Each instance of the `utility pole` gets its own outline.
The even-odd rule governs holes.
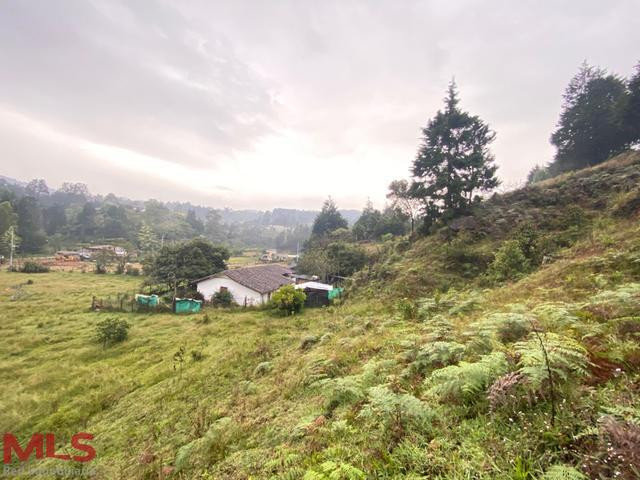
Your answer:
[[[14,227],[12,226],[10,227],[11,231],[10,251],[9,270],[13,270],[13,264],[14,244]]]

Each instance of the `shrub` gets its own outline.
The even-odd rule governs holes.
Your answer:
[[[113,344],[121,342],[127,339],[130,326],[125,320],[110,318],[99,322],[96,326],[96,341],[103,344],[103,348],[109,344]]]
[[[253,374],[257,377],[265,375],[272,370],[273,367],[271,362],[267,361],[258,364],[255,368]]]
[[[320,341],[319,337],[314,335],[310,335],[305,337],[304,337],[301,343],[300,348],[302,350],[307,350]]]
[[[212,305],[223,307],[230,307],[234,303],[234,299],[232,293],[228,290],[220,290],[214,293],[211,298]]]
[[[396,303],[395,307],[398,312],[400,316],[403,320],[410,320],[416,318],[417,312],[417,307],[414,302],[413,302],[407,298],[400,298]]]
[[[140,274],[140,269],[131,265],[126,265],[125,270],[125,274],[128,275],[135,276],[139,276]]]
[[[286,285],[275,291],[271,298],[271,307],[282,315],[294,315],[301,312],[307,295],[301,290],[296,288],[292,285]]]
[[[200,361],[204,359],[204,354],[202,350],[200,349],[192,349],[190,353],[193,361]]]
[[[94,271],[97,274],[106,274],[108,268],[109,262],[109,258],[106,254],[100,253],[96,256]]]
[[[26,261],[20,269],[20,272],[25,273],[46,273],[50,271],[49,267],[40,263],[32,261]]]
[[[522,251],[518,240],[507,240],[496,252],[495,257],[489,268],[489,275],[498,281],[513,280],[517,279],[529,270],[530,263]]]

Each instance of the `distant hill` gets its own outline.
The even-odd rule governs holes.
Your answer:
[[[172,211],[186,214],[192,209],[200,220],[205,220],[209,212],[214,211],[219,213],[223,222],[230,224],[238,224],[247,223],[265,226],[274,225],[278,226],[293,227],[297,225],[311,225],[320,210],[313,210],[282,208],[276,208],[269,210],[245,209],[236,210],[226,207],[222,208],[208,207],[193,204],[189,202],[173,202],[160,202]],[[134,200],[124,197],[118,197],[112,194],[106,195],[91,195],[90,198],[99,201],[111,199],[122,205],[133,206],[144,209],[144,200]],[[7,176],[0,175],[0,186],[5,186],[19,195],[24,194],[24,189],[27,183]],[[361,211],[351,209],[339,210],[351,226],[360,217]],[[55,200],[42,197],[41,202],[44,206],[49,206]],[[56,189],[49,187],[50,194],[54,194]]]

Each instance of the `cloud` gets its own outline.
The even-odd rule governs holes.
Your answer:
[[[533,165],[549,161],[554,153],[547,141],[559,114],[561,92],[584,58],[626,76],[638,59],[634,46],[640,43],[640,32],[631,20],[640,16],[640,4],[633,0],[604,4],[597,0],[559,2],[459,1],[302,2],[290,0],[275,2],[246,1],[140,2],[90,0],[83,2],[3,2],[0,9],[0,111],[3,174],[61,181],[66,174],[87,182],[94,191],[132,196],[195,201],[214,206],[272,207],[279,206],[317,207],[329,193],[344,207],[360,207],[368,197],[381,206],[390,180],[406,176],[419,141],[420,130],[441,105],[447,83],[455,75],[461,91],[462,107],[484,118],[498,133],[494,148],[501,176],[508,184],[524,178]],[[140,186],[134,179],[145,171],[152,181]]]

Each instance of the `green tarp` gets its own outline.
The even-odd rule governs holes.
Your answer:
[[[183,299],[175,298],[175,313],[194,313],[200,311],[203,302],[201,300],[189,299]]]
[[[152,294],[154,295],[146,295],[138,294],[134,296],[136,301],[139,305],[151,306],[149,307],[154,307],[158,306],[159,302],[159,298],[158,295]]]
[[[343,288],[338,287],[334,288],[328,292],[328,298],[329,300],[333,300],[333,299],[341,296],[344,290],[344,288]]]

